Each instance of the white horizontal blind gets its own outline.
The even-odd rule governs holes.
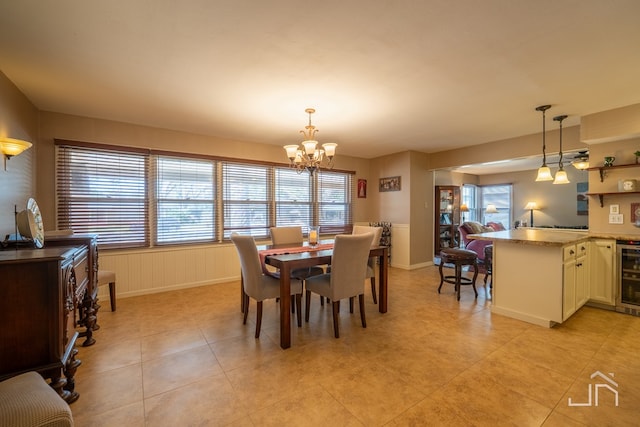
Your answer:
[[[299,173],[295,170],[290,168],[275,168],[275,180],[276,226],[293,226],[300,225],[305,231],[308,225],[312,225],[312,180],[307,172]]]
[[[216,239],[215,214],[215,162],[211,160],[161,156],[155,157],[156,191],[155,197],[156,203],[156,244],[173,244],[177,243],[213,241]]]
[[[270,225],[274,222],[270,220],[270,195],[272,184],[271,171],[272,167],[253,164],[246,164],[231,162],[222,162],[222,171],[223,189],[222,193],[223,213],[223,233],[224,239],[229,239],[232,232],[250,235],[260,238],[268,236]]]
[[[305,230],[307,225],[321,225],[323,233],[337,233],[350,230],[353,187],[352,172],[318,171],[312,177],[305,171],[299,175],[295,170],[277,165],[168,152],[151,152],[143,149],[61,140],[56,140],[56,194],[57,228],[72,229],[78,233],[96,233],[101,248],[150,247],[160,245],[228,240],[232,231],[267,239],[271,226],[301,225]]]
[[[354,191],[352,175],[345,173],[321,170],[317,172],[318,198],[318,218],[317,223],[321,228],[321,233],[342,233],[347,231],[352,224],[352,199]]]
[[[56,162],[56,188],[58,229],[71,229],[76,233],[98,233],[98,242],[103,247],[141,247],[149,245],[149,232],[147,186],[149,158],[147,154],[141,153],[59,145],[57,149]]]

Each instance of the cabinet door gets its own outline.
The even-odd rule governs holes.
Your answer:
[[[563,264],[563,321],[568,319],[576,310],[576,259],[567,259]]]
[[[576,258],[576,276],[575,280],[576,296],[576,310],[583,306],[589,298],[588,275],[588,257],[586,255]]]
[[[615,273],[615,240],[593,240],[589,252],[589,272],[588,276],[589,292],[589,297],[591,301],[613,306],[615,305],[614,281]]]

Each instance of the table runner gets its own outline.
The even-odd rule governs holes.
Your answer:
[[[270,255],[278,255],[294,253],[309,252],[332,249],[334,245],[333,243],[325,243],[314,246],[301,246],[289,247],[277,248],[271,249],[259,250],[259,254],[263,272],[266,274],[273,275],[273,272],[268,270],[265,263],[265,258]]]

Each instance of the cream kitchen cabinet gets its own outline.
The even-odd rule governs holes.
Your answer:
[[[590,292],[589,294],[590,302],[607,305],[612,307],[615,306],[615,294],[614,290],[615,276],[615,257],[616,251],[615,244],[615,240],[603,239],[599,239],[590,241],[589,260],[589,284]]]
[[[584,241],[576,244],[567,245],[563,247],[563,321],[567,319],[587,302],[589,298],[588,267],[588,242]]]

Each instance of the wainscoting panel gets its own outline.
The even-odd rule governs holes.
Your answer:
[[[101,251],[99,255],[99,265],[101,269],[114,271],[116,275],[118,297],[133,296],[232,281],[240,279],[240,266],[236,251],[233,245],[229,244],[160,249],[110,251]],[[106,287],[100,290],[100,299],[105,300],[108,296]]]

